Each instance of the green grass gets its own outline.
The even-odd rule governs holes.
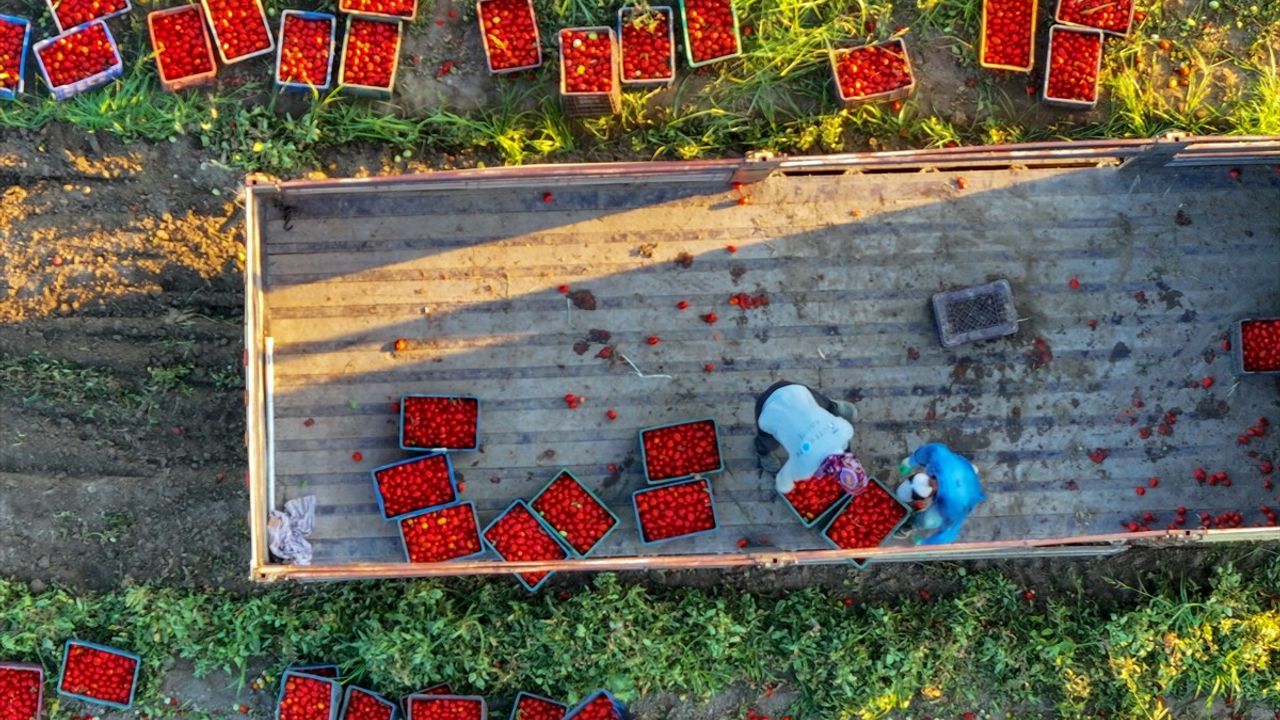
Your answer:
[[[0,658],[43,662],[53,682],[63,640],[74,637],[118,645],[144,656],[139,708],[150,718],[173,717],[180,709],[163,707],[160,677],[177,661],[190,661],[199,676],[218,669],[249,683],[246,667],[265,658],[271,677],[293,661],[336,661],[347,679],[395,696],[439,681],[485,695],[500,713],[518,689],[575,700],[597,687],[609,687],[626,700],[668,691],[698,702],[738,682],[759,691],[774,683],[797,698],[786,711],[795,718],[955,717],[968,710],[984,718],[1078,717],[1103,711],[1111,718],[1187,717],[1194,708],[1227,698],[1241,712],[1280,705],[1280,620],[1274,592],[1280,585],[1280,560],[1272,555],[1246,577],[1224,562],[1208,588],[1192,587],[1161,575],[1103,607],[1083,593],[1025,599],[1025,588],[993,571],[970,577],[954,566],[957,590],[948,597],[846,605],[841,594],[809,588],[780,596],[684,589],[647,589],[604,576],[567,598],[550,591],[531,596],[509,584],[476,581],[335,584],[308,588],[276,588],[249,596],[137,586],[105,594],[31,593],[23,584],[0,581]],[[131,531],[130,517],[106,517],[102,542]],[[726,710],[725,717],[743,717],[749,705]],[[70,716],[60,707],[54,720]]]
[[[0,396],[43,411],[106,422],[140,420],[150,423],[158,422],[158,415],[174,394],[189,395],[193,389],[189,378],[195,367],[189,363],[148,367],[148,379],[138,382],[103,368],[84,366],[47,356],[35,351],[25,356],[0,355]],[[225,384],[230,378],[220,380]]]
[[[595,0],[536,0],[548,58],[534,79],[478,78],[499,88],[495,104],[465,113],[443,108],[415,116],[331,92],[287,113],[269,86],[267,61],[253,62],[242,85],[221,80],[216,89],[171,94],[159,90],[140,11],[120,33],[130,64],[123,79],[102,90],[57,104],[39,86],[19,102],[0,104],[0,127],[37,128],[56,121],[130,140],[160,141],[195,138],[214,161],[239,169],[295,174],[317,166],[333,148],[353,144],[370,145],[401,161],[429,149],[450,153],[480,149],[484,160],[513,164],[562,159],[688,159],[763,150],[796,153],[1011,142],[1049,138],[1143,137],[1174,129],[1204,133],[1275,134],[1280,123],[1280,87],[1274,54],[1280,40],[1280,3],[1222,0],[1215,11],[1206,0],[1168,8],[1161,3],[1142,5],[1148,16],[1128,38],[1107,40],[1102,109],[1095,116],[1034,107],[1022,96],[1022,76],[999,76],[979,70],[974,59],[980,0],[737,0],[745,35],[743,56],[696,73],[683,69],[671,101],[653,102],[654,93],[630,92],[619,118],[581,121],[566,119],[555,96],[555,28],[568,25],[611,24],[616,4]],[[897,109],[881,106],[844,110],[833,99],[826,52],[834,46],[885,39],[901,32],[917,57],[932,48],[931,67],[953,62],[952,75],[976,81],[973,91],[959,99],[963,118],[948,111],[955,88],[933,87]],[[1174,72],[1181,63],[1192,69],[1184,87]],[[1171,52],[1157,50],[1158,38],[1174,42]],[[471,22],[472,12],[465,6],[457,23]],[[942,113],[929,112],[935,98],[942,102]],[[412,33],[432,23],[425,15]],[[286,4],[272,0],[273,14]]]

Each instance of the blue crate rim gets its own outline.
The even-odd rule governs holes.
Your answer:
[[[341,685],[338,680],[287,669],[282,674],[280,680],[280,688],[278,693],[274,716],[276,720],[280,720],[280,709],[287,686],[287,681],[290,676],[297,676],[330,684],[330,705],[329,720],[336,720],[338,709],[341,698]]]
[[[91,20],[80,23],[80,25],[88,24],[89,22],[102,21],[129,13],[132,9],[132,4],[131,0],[125,0],[125,5],[122,9],[94,18]],[[55,26],[61,34],[65,32],[69,29],[63,28],[55,10],[55,4],[54,0],[46,0],[46,5],[52,17]]]
[[[567,476],[587,493],[614,521],[608,530],[584,553],[579,553],[566,538],[562,538],[562,542],[575,558],[582,559],[587,557],[597,550],[600,546],[618,527],[621,521],[620,517],[589,488],[568,469],[562,468],[528,501],[529,509],[559,537],[561,533],[544,517],[535,508],[536,501],[563,475]]]
[[[684,540],[714,533],[720,529],[712,484],[709,478],[695,477],[638,489],[631,493],[632,505],[636,521],[637,533],[643,546],[653,546],[679,540]],[[705,483],[711,500],[711,507],[713,519],[713,527],[695,532],[652,541],[646,540],[643,525],[640,519],[636,497],[641,494],[663,490],[668,488],[691,483]]]
[[[69,638],[64,643],[62,664],[57,686],[57,695],[90,703],[127,711],[132,707],[136,693],[142,660],[140,655],[114,647],[77,639]],[[78,645],[133,659],[135,663],[128,702],[123,704],[97,699],[63,690],[63,684],[70,650],[73,645]]]
[[[725,468],[723,451],[720,443],[719,426],[715,419],[710,417],[696,419],[646,427],[639,430],[638,437],[641,454],[642,468],[646,483],[652,486],[674,482],[687,479],[694,479],[722,472]],[[685,425],[692,425],[705,422],[711,422],[719,463],[718,468],[655,480],[650,477],[647,464],[647,456],[644,446],[643,438],[646,432]]]
[[[400,409],[399,430],[399,445],[400,449],[412,452],[428,453],[445,452],[469,452],[478,450],[480,443],[480,402],[477,396],[466,395],[406,394],[401,397],[399,405]],[[406,401],[411,398],[424,398],[447,399],[470,400],[475,402],[477,414],[475,436],[475,445],[468,448],[424,448],[416,446],[406,446],[404,441],[405,413]]]
[[[690,68],[696,68],[741,56],[743,52],[743,43],[740,28],[740,22],[737,9],[732,0],[728,0],[733,21],[733,29],[738,51],[733,53],[701,61],[694,61],[688,34],[688,30],[686,0],[677,0],[680,12],[682,33],[686,60]]]
[[[811,529],[819,524],[831,513],[833,509],[839,506],[849,495],[848,491],[841,487],[843,494],[839,497],[820,513],[811,521],[806,521],[786,496],[780,492],[777,493],[785,505],[802,525],[803,527]]]
[[[1280,321],[1280,316],[1272,317],[1248,317],[1237,320],[1232,325],[1230,336],[1232,344],[1232,372],[1236,377],[1280,375],[1280,370],[1245,370],[1243,352],[1243,327],[1245,323],[1257,322]]]
[[[565,714],[564,720],[572,720],[588,705],[602,695],[608,698],[613,706],[616,715],[620,718],[627,719],[627,710],[626,705],[621,702],[608,689],[598,689],[590,694]]]
[[[123,59],[116,41],[107,24],[101,19],[87,22],[65,31],[55,36],[37,42],[30,48],[36,59],[37,68],[43,80],[55,99],[61,101],[98,88],[123,75]],[[96,24],[100,24],[116,57],[117,62],[101,72],[62,86],[53,86],[39,52],[63,37],[85,30]]]
[[[511,712],[508,717],[508,720],[518,720],[516,713],[522,699],[528,697],[549,703],[558,706],[567,713],[569,706],[565,703],[550,698],[542,695],[525,691],[519,691],[517,694],[513,703]]]
[[[433,513],[457,506],[470,506],[472,516],[481,549],[477,552],[448,559],[440,562],[448,562],[456,560],[477,558],[486,554],[484,537],[480,532],[478,514],[474,502],[469,500],[456,502],[451,504],[430,510],[420,511],[404,517],[397,522],[397,527],[407,563],[412,563],[403,530],[403,523],[416,517]]]
[[[957,288],[933,294],[930,301],[934,317],[935,328],[939,336],[939,343],[946,348],[953,348],[963,344],[993,340],[1018,333],[1018,326],[1012,288],[1006,277],[994,281],[977,285]],[[975,296],[984,292],[998,293],[1002,301],[1007,300],[1009,309],[1013,310],[1013,317],[1005,323],[988,328],[953,334],[947,332],[944,327],[943,312],[945,305],[958,295]],[[997,334],[992,334],[992,330],[999,330]]]
[[[488,718],[488,708],[486,700],[483,696],[475,695],[461,695],[457,694],[439,695],[428,695],[420,693],[414,693],[409,695],[405,699],[406,706],[405,711],[407,720],[413,720],[410,708],[412,700],[417,699],[433,700],[442,699],[465,700],[479,703],[481,710],[479,718]]]
[[[276,58],[274,68],[274,80],[277,87],[282,90],[292,92],[326,91],[330,88],[333,78],[336,43],[336,29],[338,24],[337,15],[330,13],[293,9],[287,9],[281,12],[280,27],[280,39],[276,44]],[[291,16],[298,17],[305,20],[328,21],[330,31],[328,61],[324,84],[314,86],[306,83],[288,82],[279,80],[283,49],[284,27],[286,18]]]
[[[15,88],[0,88],[0,99],[12,100],[24,92],[27,57],[30,45],[31,31],[31,20],[24,18],[0,13],[0,20],[11,24],[24,26],[24,34],[20,52],[18,80]]]
[[[343,690],[341,708],[338,718],[345,719],[347,715],[352,694],[357,691],[371,697],[380,704],[390,707],[392,711],[389,720],[396,720],[399,713],[399,706],[382,695],[375,692],[367,688],[355,685],[349,685]]]
[[[39,663],[27,662],[12,662],[0,661],[0,670],[8,670],[20,672],[33,672],[37,673],[39,679],[37,684],[38,690],[37,698],[36,717],[39,718],[44,716],[44,696],[45,674],[43,665]]]
[[[380,515],[386,522],[394,522],[414,514],[432,510],[440,509],[459,502],[460,497],[453,465],[451,459],[447,453],[441,452],[435,452],[427,454],[420,455],[391,463],[370,470],[374,493]],[[379,488],[377,474],[382,471],[398,466],[427,461],[436,457],[443,457],[445,461],[449,479],[449,483],[453,496],[449,501],[432,506],[419,508],[394,516],[386,516],[385,501]]]
[[[336,675],[340,675],[340,667],[335,663],[296,663],[288,665],[284,670],[291,671],[296,673],[314,675],[323,679],[332,679],[310,672],[317,669],[332,669]]]
[[[565,555],[564,560],[572,557],[571,552],[567,547],[568,543],[559,536],[558,532],[540,517],[525,500],[517,498],[509,504],[491,521],[486,525],[481,533],[481,541],[483,546],[488,547],[500,560],[507,561],[497,547],[488,540],[487,533],[515,507],[522,506],[531,515],[542,530],[549,535]],[[522,573],[513,573],[522,586],[530,592],[535,592],[539,589],[554,575],[554,571],[544,571],[545,575],[538,583],[531,585],[523,578]]]
[[[638,11],[649,12],[657,12],[666,14],[668,21],[668,38],[671,46],[669,67],[670,71],[670,77],[662,78],[627,80],[623,72],[620,84],[640,88],[670,87],[675,82],[676,74],[675,11],[671,5],[650,5],[646,7],[636,4],[628,4],[619,8],[617,12],[617,33],[619,46],[620,62],[624,56],[624,51],[622,42],[624,19],[624,14]]]
[[[441,688],[451,691],[443,694],[453,695],[451,684],[447,682],[440,682],[418,691],[409,693],[400,697],[399,702],[402,714],[408,715],[408,700],[415,695],[435,695],[431,691]]]
[[[885,536],[877,547],[883,547],[913,516],[913,510],[907,505],[897,498],[895,493],[876,477],[872,476],[869,479],[887,493],[904,511],[904,515]],[[844,549],[828,537],[827,532],[836,520],[848,507],[856,496],[847,495],[837,505],[838,509],[823,526],[820,534],[824,542],[830,547],[837,549]],[[871,562],[870,558],[861,562],[851,557],[849,562],[859,570],[864,569]]]

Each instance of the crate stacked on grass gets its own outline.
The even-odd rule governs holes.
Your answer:
[[[333,14],[307,11],[287,10],[282,13],[275,66],[275,84],[281,89],[298,92],[323,91],[328,89],[332,82],[337,19]]]
[[[564,720],[627,720],[628,716],[626,706],[607,690],[602,689],[594,692],[572,709],[564,716]]]
[[[569,709],[567,705],[543,696],[521,691],[517,695],[510,714],[507,720],[562,720]]]
[[[684,47],[687,61],[690,67],[695,68],[742,55],[742,45],[738,16],[732,0],[679,0]]]
[[[532,0],[478,0],[476,4],[477,17],[489,72],[493,74],[503,74],[535,69],[542,64],[540,37]]]
[[[1245,375],[1260,374],[1275,375],[1280,374],[1280,317],[1270,318],[1244,319],[1234,324],[1232,331],[1233,362],[1235,375]]]
[[[58,694],[70,698],[126,711],[132,706],[137,688],[141,662],[140,656],[123,650],[80,640],[68,640],[64,646],[62,669],[57,688]]]
[[[105,23],[100,20],[73,28],[60,35],[37,42],[33,47],[38,69],[42,78],[56,99],[63,100],[104,85],[123,74],[123,62],[115,41]]]
[[[535,561],[564,560],[569,557],[569,551],[557,532],[545,523],[529,507],[525,501],[516,499],[501,514],[484,529],[482,536],[486,544],[501,559],[507,561]],[[551,571],[516,573],[518,581],[530,592],[534,592],[553,575]]]
[[[147,20],[149,37],[156,59],[159,81],[164,89],[174,92],[213,81],[217,72],[213,43],[204,21],[203,13],[199,5],[191,4],[148,13]]]
[[[402,38],[402,23],[397,20],[388,20],[348,15],[339,70],[338,83],[352,94],[388,99],[393,93],[399,64],[399,54]]]
[[[335,720],[339,707],[341,695],[341,687],[337,680],[294,670],[287,670],[282,674],[280,691],[277,703],[276,720]]]
[[[885,42],[832,50],[829,55],[831,67],[839,99],[848,108],[864,103],[901,100],[909,96],[914,90],[915,82],[909,55],[904,41],[898,37]]]
[[[615,114],[621,111],[620,65],[617,39],[612,29],[607,27],[579,27],[561,29],[558,35],[560,47],[560,93],[566,114],[572,117],[586,117]]]
[[[275,49],[275,42],[270,29],[267,16],[261,0],[201,0],[209,25],[213,32],[215,44],[222,63],[228,65],[270,53]]]
[[[1034,67],[1034,50],[1038,0],[983,0],[982,8],[978,59],[980,66],[990,69],[1027,73]]]
[[[630,6],[618,9],[618,33],[621,61],[621,82],[625,85],[640,87],[663,87],[671,85],[675,78],[674,12],[670,6]]]
[[[486,720],[488,716],[487,705],[483,697],[458,695],[413,695],[408,698],[406,713],[407,720]]]
[[[4,720],[40,720],[43,714],[44,669],[39,663],[0,662],[0,717]]]
[[[870,482],[861,493],[846,497],[823,530],[823,537],[830,546],[840,549],[847,549],[879,547],[893,535],[910,517],[910,508],[897,499],[894,494],[875,478],[870,478]],[[852,559],[854,567],[863,568],[867,564],[866,560]]]
[[[1097,104],[1104,35],[1101,30],[1054,24],[1050,31],[1045,74],[1043,83],[1042,98],[1048,104],[1074,109],[1091,109]]]
[[[588,488],[567,470],[561,470],[530,502],[531,509],[549,526],[556,532],[574,556],[580,558],[589,557],[619,525],[619,518]]]
[[[23,92],[25,74],[27,49],[30,41],[31,22],[24,18],[0,14],[0,99],[12,100]]]
[[[398,708],[395,703],[378,694],[366,689],[355,686],[348,686],[345,691],[338,720],[394,720],[398,712]]]

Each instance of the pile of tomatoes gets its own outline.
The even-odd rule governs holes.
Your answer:
[[[280,55],[277,80],[282,83],[291,83],[321,88],[327,85],[332,61],[332,39],[336,20],[332,18],[309,18],[290,13],[286,16],[282,25]]]
[[[877,483],[870,483],[863,492],[855,496],[835,517],[825,532],[826,536],[839,547],[845,549],[875,547],[883,542],[905,516],[906,511],[900,503]]]
[[[647,12],[633,12],[624,16],[620,41],[623,81],[643,81],[668,80],[674,77],[674,57],[671,39],[671,25],[670,10],[651,10]]]
[[[1252,320],[1241,323],[1241,350],[1244,370],[1252,372],[1260,372],[1280,371],[1280,318],[1275,319]]]
[[[39,58],[46,71],[50,83],[54,88],[66,86],[104,72],[121,63],[120,56],[112,44],[105,25],[99,21],[60,36],[52,43],[39,50]]]
[[[835,72],[842,99],[849,100],[870,98],[909,86],[914,82],[905,47],[901,40],[892,40],[882,44],[837,50],[835,54]]]
[[[403,446],[413,448],[467,450],[477,447],[478,417],[478,399],[462,397],[420,397],[408,396],[402,401],[403,433]]]
[[[132,698],[138,661],[134,658],[124,654],[105,650],[73,642],[69,648],[59,685],[59,691],[123,706],[129,704]]]
[[[647,542],[655,542],[715,529],[716,521],[713,509],[710,483],[705,478],[635,492],[633,496],[642,539]]]
[[[503,560],[514,561],[560,560],[567,558],[567,552],[556,539],[537,519],[523,502],[517,502],[487,529],[484,536],[485,540]],[[531,587],[537,586],[550,572],[520,573],[520,577]]]
[[[152,38],[161,77],[169,82],[214,71],[214,64],[210,40],[206,32],[202,13],[197,6],[188,6],[176,11],[154,15],[151,20]]]
[[[1063,100],[1084,103],[1093,103],[1097,97],[1099,63],[1102,51],[1102,37],[1096,32],[1057,27],[1051,34],[1045,98],[1053,100]]]
[[[389,90],[392,85],[398,58],[400,39],[400,23],[396,21],[382,21],[358,18],[351,18],[345,41],[342,84]]]
[[[715,425],[710,419],[650,429],[642,432],[641,436],[646,476],[652,482],[683,477],[699,473],[717,471],[722,465]]]
[[[498,72],[534,67],[541,63],[538,31],[531,3],[527,0],[482,0],[479,7],[479,20],[491,71]]]
[[[569,473],[560,473],[532,503],[532,509],[557,531],[566,542],[580,555],[585,555],[616,525],[617,519]]]
[[[205,0],[209,20],[225,61],[233,62],[266,50],[273,46],[273,39],[269,33],[263,8],[257,0]]]
[[[1033,24],[1037,0],[985,0],[983,8],[984,15],[983,34],[981,42],[981,63],[1016,68],[1030,68],[1033,64]]]
[[[400,527],[410,562],[417,563],[441,562],[478,553],[482,550],[477,522],[473,504],[461,503],[406,518],[400,521]]]
[[[457,497],[451,474],[450,460],[443,454],[434,454],[375,471],[374,478],[377,490],[381,498],[385,518],[392,519],[415,511],[441,506],[455,501]]]
[[[613,89],[614,75],[614,41],[612,32],[607,28],[587,28],[583,29],[565,29],[560,32],[561,48],[561,71],[566,93],[607,93]]]

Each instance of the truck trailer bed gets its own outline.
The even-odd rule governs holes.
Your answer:
[[[854,448],[872,474],[892,481],[898,460],[922,442],[943,441],[979,466],[988,498],[965,524],[962,544],[1112,536],[1133,521],[1164,531],[1185,506],[1190,529],[1200,526],[1198,514],[1240,511],[1247,526],[1266,524],[1260,506],[1278,502],[1259,466],[1277,447],[1275,430],[1242,446],[1237,439],[1262,416],[1280,424],[1275,380],[1254,376],[1235,382],[1224,341],[1234,320],[1280,311],[1280,172],[1249,164],[1237,180],[1224,164],[1156,163],[1099,157],[1083,160],[858,167],[838,162],[757,168],[725,163],[649,166],[642,172],[510,171],[249,188],[251,308],[250,452],[263,460],[255,466],[255,525],[290,498],[315,495],[314,563],[317,568],[405,562],[397,527],[378,516],[369,470],[412,455],[398,448],[395,403],[405,394],[466,394],[480,398],[480,451],[453,454],[457,475],[485,525],[515,498],[530,498],[561,469],[568,469],[608,503],[623,522],[595,554],[602,557],[783,553],[826,547],[817,532],[801,527],[755,462],[753,405],[759,392],[780,379],[799,381],[859,407]],[[629,493],[643,486],[638,429],[704,416],[718,421],[726,468],[712,478],[720,531],[651,548],[639,544]],[[1016,336],[949,349],[940,346],[928,302],[931,294],[1000,278],[1011,282],[1019,321]],[[1192,478],[1197,467],[1230,472],[1231,487],[1210,487]],[[746,310],[730,301],[738,293],[767,298],[767,305]],[[567,393],[585,398],[575,410],[564,401]]]

